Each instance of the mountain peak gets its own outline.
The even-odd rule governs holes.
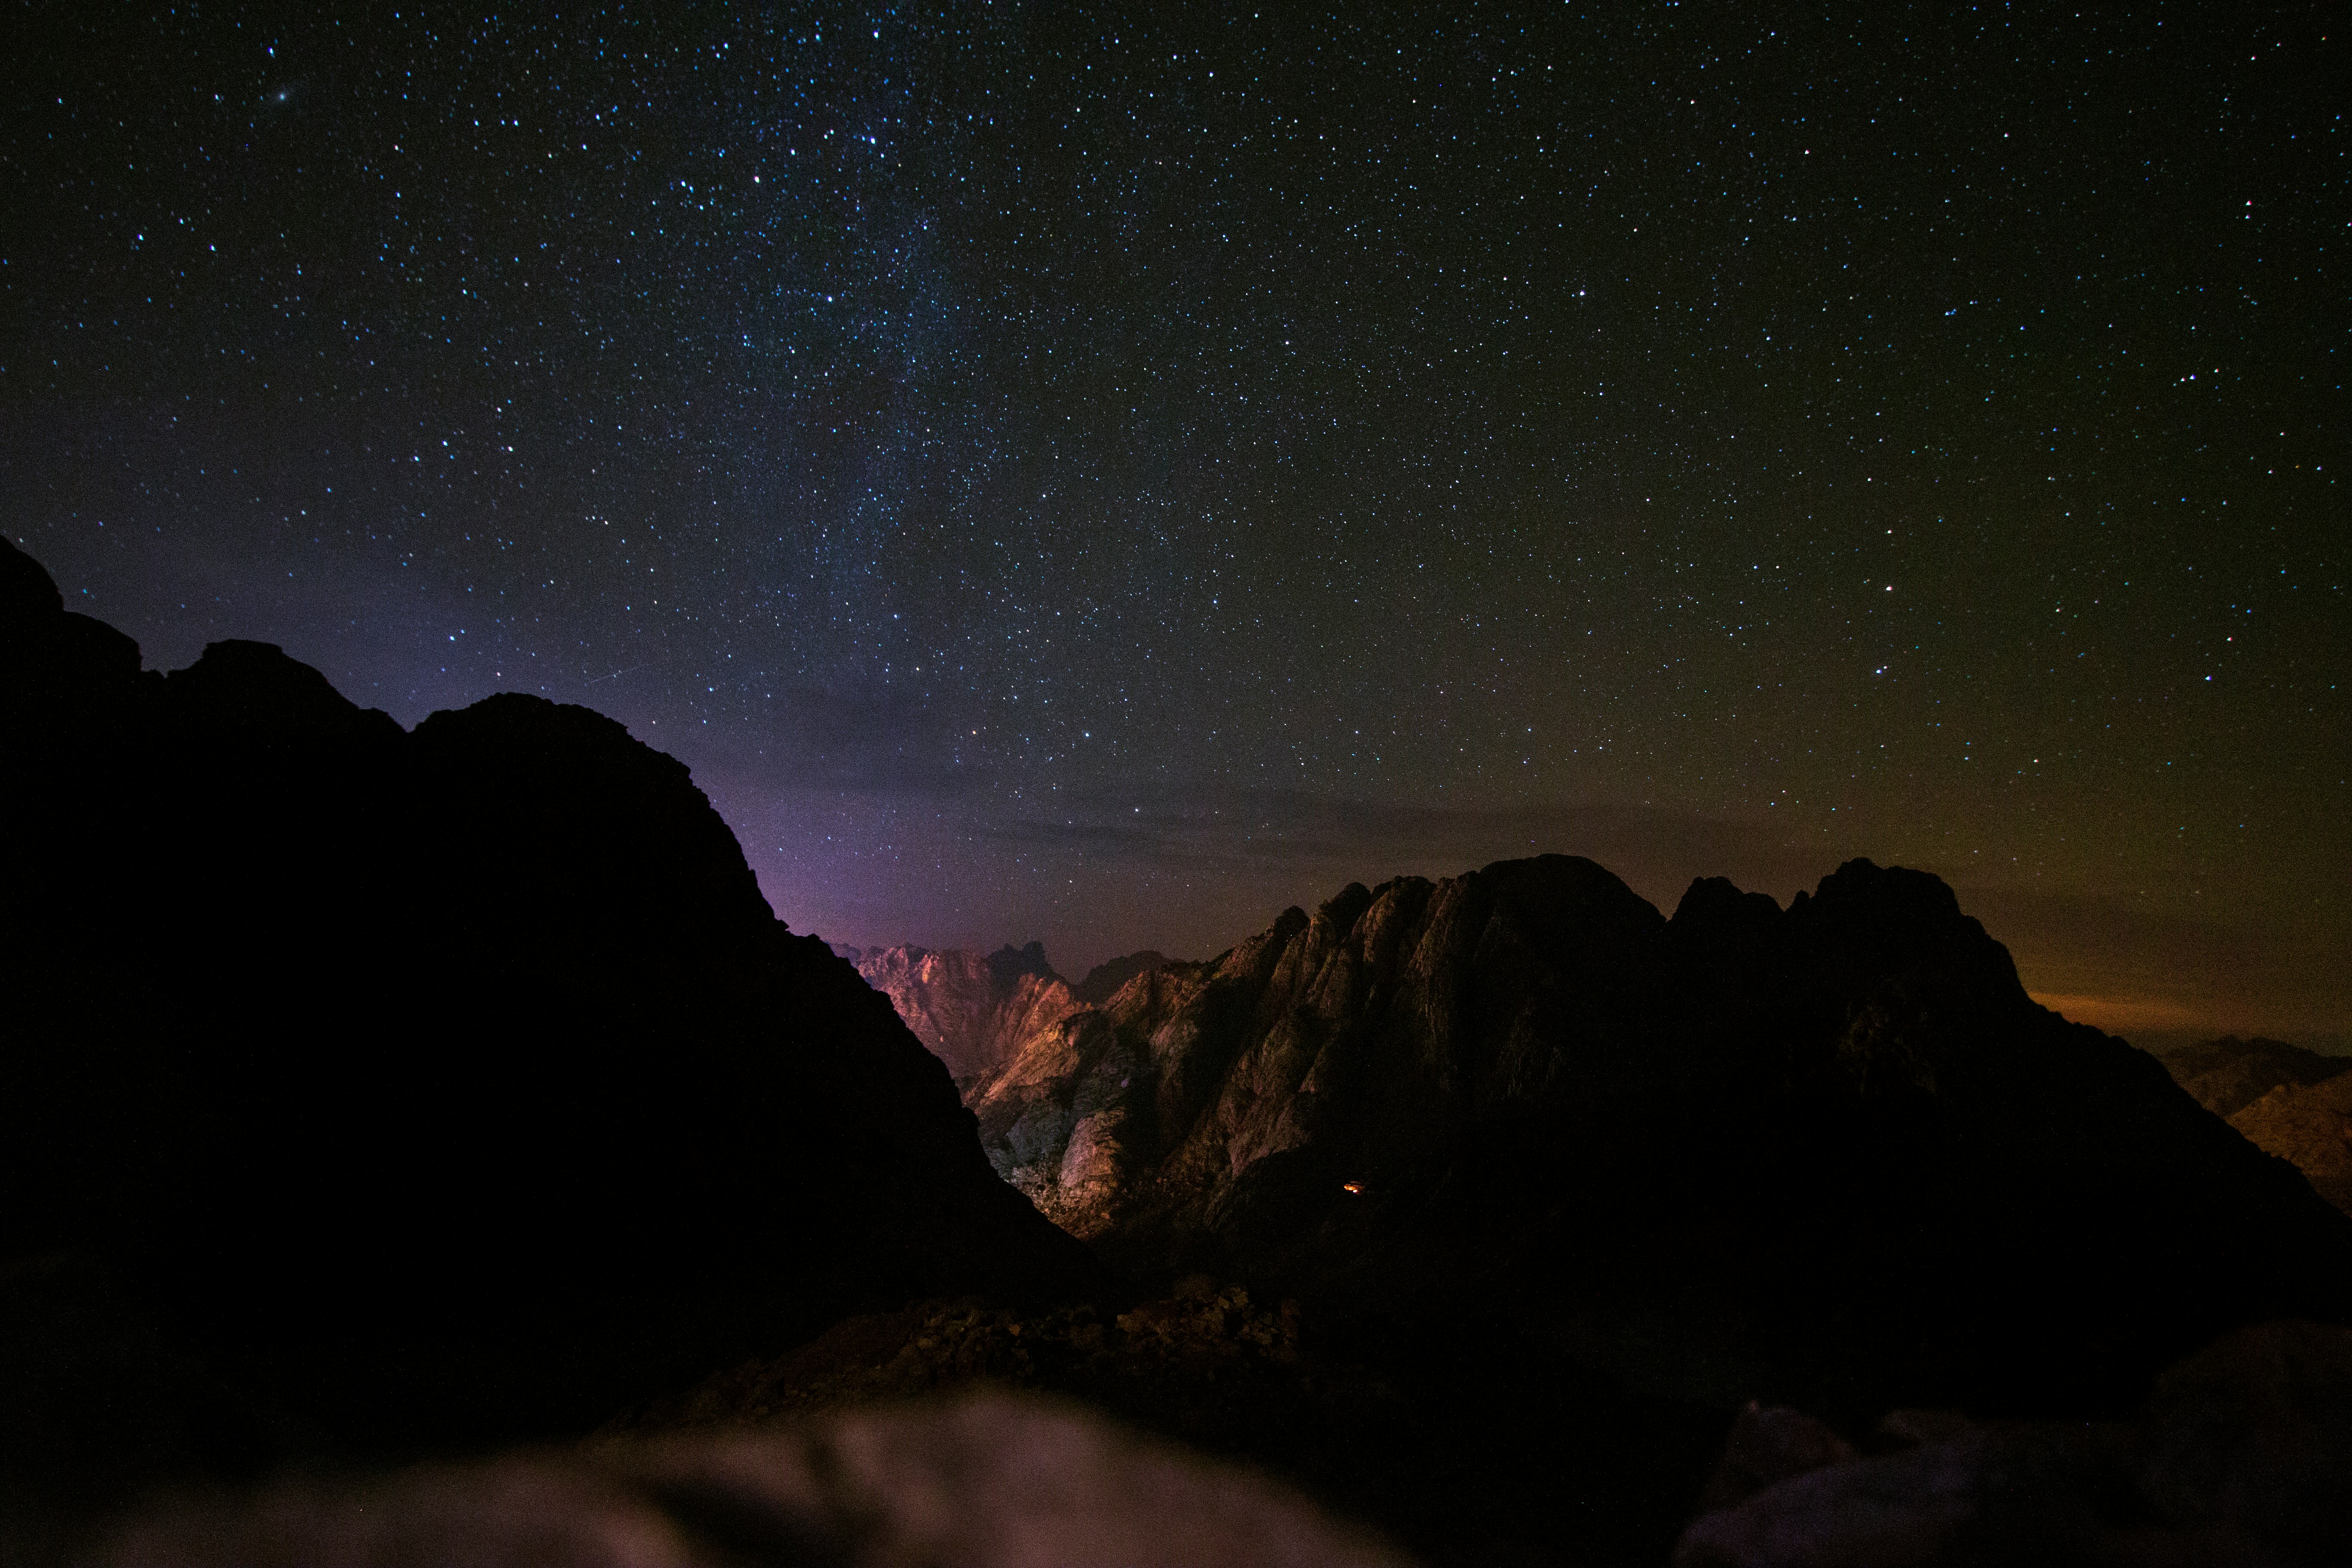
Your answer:
[[[1009,942],[990,955],[987,961],[992,976],[1000,987],[1009,987],[1024,975],[1032,975],[1041,979],[1060,979],[1048,962],[1042,942],[1034,940],[1018,949]]]
[[[164,677],[164,689],[174,722],[184,731],[225,738],[235,735],[236,744],[303,745],[320,739],[385,742],[402,733],[397,723],[379,710],[362,709],[341,694],[320,670],[287,655],[278,645],[230,638],[209,644],[195,663]]]
[[[1544,1324],[1655,1394],[1733,1400],[1768,1384],[1885,1403],[2126,1399],[2158,1364],[2245,1314],[2352,1307],[2352,1240],[2311,1194],[2176,1091],[2144,1055],[2030,1004],[2003,950],[1931,874],[1850,860],[1785,910],[1720,878],[1695,881],[1671,921],[1590,859],[1544,855],[1448,878],[1347,885],[1308,915],[1295,906],[1211,964],[1172,966],[1045,1034],[965,1091],[996,1169],[1109,1259],[1151,1276],[1202,1269],[1408,1319],[1489,1312]]]
[[[53,616],[63,613],[63,598],[51,575],[39,561],[0,535],[0,623]]]
[[[173,676],[142,674],[130,639],[58,606],[47,574],[12,547],[0,551],[0,813],[15,832],[0,921],[0,981],[12,1034],[0,1057],[0,1258],[68,1253],[121,1279],[177,1361],[166,1384],[219,1386],[347,1445],[432,1448],[582,1428],[679,1376],[853,1312],[938,1292],[1089,1289],[1099,1271],[991,1173],[945,1070],[838,961],[774,921],[732,836],[681,765],[591,710],[509,693],[404,730],[269,643],[227,640]],[[0,1357],[0,1384],[53,1359],[39,1334]],[[18,1422],[1,1435],[13,1457],[48,1438]]]

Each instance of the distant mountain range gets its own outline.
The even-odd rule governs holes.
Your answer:
[[[2352,1059],[2316,1053],[2271,1039],[2225,1037],[2169,1053],[2161,1058],[2184,1089],[2262,1149],[2295,1164],[2321,1195],[2352,1215]]]
[[[2164,1053],[2159,1058],[2177,1082],[2213,1113],[2227,1119],[2279,1087],[2314,1085],[2352,1070],[2352,1058],[2326,1055],[2269,1038],[2227,1036]]]
[[[2352,1073],[2340,1073],[2315,1084],[2277,1086],[2229,1117],[2230,1124],[2264,1151],[2290,1162],[2304,1173],[2316,1192],[2348,1215],[2352,1215]]]
[[[891,949],[859,960],[926,1037],[958,1041],[957,1072],[992,1163],[1051,1217],[1142,1279],[1202,1268],[1307,1298],[1411,1318],[1497,1314],[1645,1387],[1715,1399],[1773,1390],[1811,1401],[2059,1407],[2122,1398],[2157,1366],[2236,1321],[2291,1311],[2340,1318],[2352,1309],[2352,1226],[2174,1086],[2148,1056],[2032,1005],[2005,952],[1930,875],[1851,862],[1789,908],[1717,879],[1695,882],[1670,921],[1591,861],[1548,856],[1446,879],[1351,886],[1205,962],[1150,964],[1095,1006],[1010,949],[991,961]]]

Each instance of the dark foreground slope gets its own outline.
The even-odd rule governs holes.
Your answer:
[[[1219,960],[1147,974],[968,1094],[998,1167],[1107,1256],[1147,1274],[1202,1268],[1369,1321],[1484,1322],[1657,1390],[1721,1402],[1762,1395],[1869,1419],[1895,1404],[2075,1414],[2126,1407],[2158,1369],[2235,1324],[2283,1315],[2352,1318],[2352,1224],[2176,1087],[2154,1058],[2032,1005],[2007,956],[1932,876],[1851,862],[1788,910],[1717,879],[1695,884],[1670,921],[1591,861],[1547,856],[1434,883],[1417,879],[1345,889],[1311,916],[1295,909]]]
[[[731,836],[680,766],[593,712],[511,694],[429,718],[412,732],[340,697],[318,673],[264,645],[224,642],[172,676],[142,671],[135,644],[65,611],[38,564],[0,541],[0,805],[8,826],[1,885],[0,1302],[20,1352],[8,1367],[10,1474],[72,1463],[67,1429],[155,1394],[158,1365],[212,1402],[174,1433],[100,1431],[89,1441],[110,1455],[157,1443],[193,1460],[290,1428],[357,1448],[450,1445],[587,1427],[622,1405],[759,1348],[790,1343],[841,1315],[943,1292],[1069,1296],[1097,1283],[1092,1260],[991,1173],[946,1072],[845,963],[773,920]],[[223,1409],[265,1412],[226,1436]]]

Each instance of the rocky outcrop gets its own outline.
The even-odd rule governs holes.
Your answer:
[[[2352,1471],[2352,1333],[2339,1327],[2285,1321],[2236,1333],[2166,1373],[2134,1421],[1980,1424],[1948,1411],[1895,1411],[1854,1444],[1799,1412],[1750,1406],[1736,1423],[1706,1511],[1682,1537],[1675,1568],[2001,1568],[2019,1563],[2193,1563],[2217,1568],[2270,1568],[2352,1561],[2352,1524],[2342,1503]]]
[[[2230,1124],[2264,1152],[2294,1163],[2321,1196],[2352,1215],[2352,1073],[2346,1073],[2303,1085],[2280,1084],[2229,1117]]]
[[[913,945],[860,950],[854,961],[866,982],[887,995],[915,1036],[945,1063],[960,1089],[998,1067],[1039,1034],[1051,1030],[1085,1005],[1046,962],[1042,944],[1033,942],[1024,948],[1004,947],[988,956],[961,950],[931,950]]]
[[[1591,861],[1549,856],[1448,879],[1348,887],[1312,914],[1296,909],[1221,957],[1139,976],[1097,1013],[1075,1015],[966,1089],[992,1161],[1054,1218],[1142,1273],[1204,1268],[1329,1305],[1416,1321],[1492,1315],[1655,1390],[1726,1400],[1767,1393],[1873,1412],[1906,1402],[2083,1410],[2131,1399],[2158,1367],[2232,1324],[2287,1311],[2352,1317],[2352,1230],[2298,1179],[2206,1114],[2146,1055],[2032,1005],[2007,956],[1934,877],[1853,861],[1787,909],[1717,879],[1695,882],[1670,921]]]
[[[2228,1119],[2278,1087],[2315,1084],[2352,1070],[2352,1059],[2322,1054],[2262,1037],[2246,1039],[2230,1036],[2174,1050],[2158,1057],[2177,1081],[2212,1113]]]
[[[1088,1291],[1101,1278],[1085,1251],[993,1176],[946,1071],[844,961],[774,920],[730,834],[681,766],[591,710],[509,693],[403,730],[270,646],[226,642],[170,677],[143,671],[130,639],[64,610],[39,565],[0,541],[0,807],[10,825],[0,886],[0,983],[10,1001],[0,1065],[0,1258],[69,1258],[105,1289],[165,1359],[335,1446],[396,1449],[584,1429],[629,1402],[855,1313],[965,1289],[1013,1298]],[[11,1321],[70,1317],[14,1301],[58,1271],[11,1263],[0,1274]],[[12,1390],[78,1375],[37,1343],[0,1375]],[[0,1436],[38,1466],[70,1447],[23,1432]]]

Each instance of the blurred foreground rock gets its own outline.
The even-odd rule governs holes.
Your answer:
[[[2278,1322],[2235,1333],[2164,1374],[2137,1423],[1971,1423],[1944,1412],[1898,1412],[1883,1422],[1860,1454],[1824,1426],[1795,1412],[1752,1407],[1737,1423],[1706,1512],[1686,1531],[1674,1557],[1675,1568],[1972,1568],[2026,1563],[2305,1568],[2352,1561],[2352,1330],[2305,1322]],[[1741,1477],[1764,1483],[1738,1498]]]
[[[79,1560],[86,1568],[236,1563],[249,1568],[394,1568],[412,1564],[563,1564],[570,1568],[708,1568],[713,1564],[843,1568],[1048,1568],[1214,1564],[1293,1568],[1400,1568],[1409,1560],[1363,1530],[1331,1518],[1265,1479],[1132,1435],[1074,1406],[1001,1393],[847,1411],[767,1431],[611,1442],[576,1452],[544,1451],[460,1466],[421,1467],[363,1481],[293,1484],[246,1497],[184,1500],[158,1507],[110,1531]]]

